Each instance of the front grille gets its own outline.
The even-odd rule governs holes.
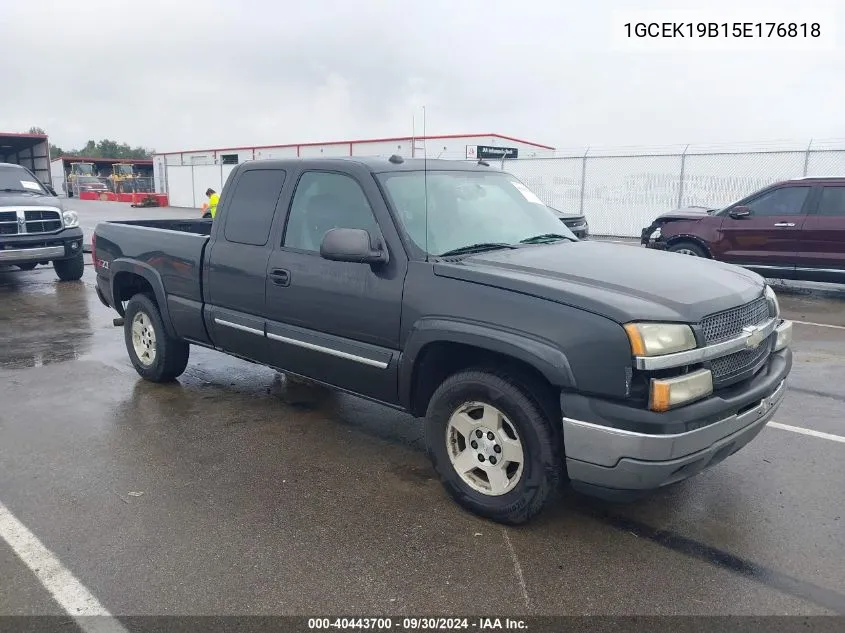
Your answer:
[[[771,348],[771,338],[755,349],[744,350],[730,355],[711,360],[711,369],[713,376],[714,388],[720,388],[742,379],[746,373],[753,374],[768,358]]]
[[[744,327],[759,324],[767,320],[772,316],[769,311],[769,305],[764,296],[744,305],[707,316],[701,321],[701,327],[706,345],[711,345],[741,336]]]
[[[47,233],[57,231],[62,228],[62,222],[61,215],[55,211],[35,210],[37,211],[25,211],[25,217],[26,231],[28,234],[39,233]]]
[[[16,235],[18,231],[17,213],[14,211],[0,211],[0,235]]]
[[[60,211],[47,209],[33,209],[29,210],[22,209],[13,211],[0,211],[0,235],[46,234],[61,230],[63,225]]]
[[[701,323],[701,328],[706,345],[712,345],[741,336],[744,327],[761,324],[772,317],[768,303],[764,296],[744,305],[705,317]],[[750,376],[763,365],[770,355],[773,335],[756,348],[743,350],[720,358],[713,359],[710,364],[715,390]]]

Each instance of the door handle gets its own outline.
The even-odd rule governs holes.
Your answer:
[[[270,276],[274,284],[282,286],[288,286],[290,282],[290,275],[289,271],[281,269],[273,269],[270,274]]]
[[[774,226],[777,227],[794,227],[796,223],[785,222],[781,222],[779,223],[775,223]]]

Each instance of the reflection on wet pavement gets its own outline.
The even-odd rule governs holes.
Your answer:
[[[89,318],[89,294],[81,290],[85,282],[60,282],[53,276],[46,275],[38,270],[31,272],[8,269],[0,269],[0,303],[4,307],[0,311],[0,368],[12,369],[34,367],[77,359],[91,348],[92,329]]]

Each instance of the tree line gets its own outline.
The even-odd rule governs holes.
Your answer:
[[[108,139],[103,139],[99,141],[89,140],[83,148],[66,150],[56,145],[50,143],[50,154],[52,158],[63,156],[73,157],[78,156],[97,158],[142,159],[153,157],[154,150],[140,146],[133,148],[127,144]],[[47,134],[41,127],[31,127],[27,133],[34,134]]]

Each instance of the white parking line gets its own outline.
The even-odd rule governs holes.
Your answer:
[[[796,320],[792,320],[792,322],[797,324],[828,328],[835,329],[845,330],[845,326],[834,325],[830,324],[826,324],[813,322],[809,322]]]
[[[845,443],[845,436],[841,436],[790,425],[780,423],[771,421],[767,425],[774,428],[793,432],[810,436],[842,443]]]
[[[87,633],[128,633],[126,629],[114,618],[73,574],[63,566],[60,560],[0,502],[0,537],[7,543],[67,614],[74,618],[78,626]]]

